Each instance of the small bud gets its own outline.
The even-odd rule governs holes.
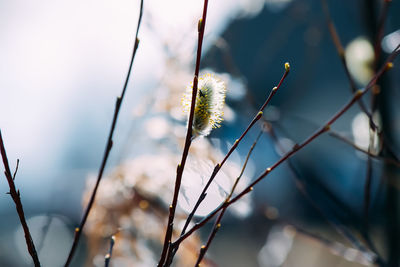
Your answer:
[[[355,96],[356,99],[360,98],[362,96],[363,92],[363,91],[364,90],[360,89],[356,91],[354,96]]]
[[[386,65],[386,70],[390,70],[389,69],[393,68],[394,65],[393,62],[388,62]]]
[[[278,89],[276,86],[275,87],[274,86],[272,90],[275,91]]]
[[[217,230],[218,229],[222,226],[221,225],[220,223],[216,225]]]
[[[328,124],[324,127],[324,131],[329,131],[331,127],[330,124]]]
[[[201,250],[203,250],[207,247],[204,245],[203,245],[201,246]]]
[[[260,118],[263,114],[262,110],[261,112],[260,110],[257,115],[257,118]]]
[[[109,253],[108,252],[105,256],[105,259],[110,259],[110,257],[111,257]]]
[[[251,187],[250,186],[249,191],[253,191],[253,187]]]
[[[198,32],[202,31],[201,30],[202,24],[202,19],[203,18],[199,19],[198,24]]]
[[[80,231],[79,227],[76,227],[75,229],[75,233],[79,232]]]
[[[271,168],[267,168],[267,170],[266,168],[267,172],[271,172]]]
[[[285,64],[285,70],[288,72],[290,69],[290,65],[287,61]]]

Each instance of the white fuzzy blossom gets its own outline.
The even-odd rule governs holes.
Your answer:
[[[225,100],[226,90],[224,82],[213,75],[208,73],[198,78],[198,88],[194,113],[193,124],[192,128],[193,132],[193,137],[209,135],[212,129],[220,127],[220,123],[223,119],[223,109]],[[182,101],[185,113],[190,114],[190,109],[192,96],[193,84],[191,83],[184,94]]]
[[[350,73],[353,77],[360,85],[365,86],[372,78],[374,74],[373,65],[375,55],[374,54],[374,49],[372,45],[366,38],[362,37],[358,37],[351,42],[346,48],[345,51],[346,63]]]

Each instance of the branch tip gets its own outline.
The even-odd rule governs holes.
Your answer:
[[[290,70],[290,66],[289,62],[287,62],[284,64],[286,72],[289,72]]]

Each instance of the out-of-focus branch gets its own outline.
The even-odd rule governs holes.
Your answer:
[[[10,189],[9,193],[13,200],[15,204],[16,208],[25,236],[25,240],[27,245],[28,251],[32,258],[35,266],[36,267],[40,266],[40,262],[37,253],[36,249],[27,224],[20,196],[20,191],[16,189],[14,181],[18,169],[19,161],[17,159],[17,165],[14,174],[11,173],[5,148],[0,129],[0,148],[3,164],[5,169],[4,173],[6,177]]]
[[[353,141],[338,133],[330,130],[329,135],[349,145],[358,151],[359,151],[367,155],[372,158],[383,161],[386,163],[391,164],[395,166],[400,167],[400,162],[395,159],[394,159],[387,157],[380,156],[373,153],[360,147],[353,142]]]
[[[328,5],[326,1],[327,0],[321,0],[326,18],[330,34],[337,51],[338,56],[339,56],[344,69],[348,80],[350,85],[351,92],[354,93],[358,90],[355,83],[349,71],[346,60],[343,46],[341,42],[335,26],[331,17]],[[370,113],[361,98],[358,102],[358,103],[362,111],[368,116],[370,123],[372,127],[376,128],[376,126],[372,118],[371,111]]]

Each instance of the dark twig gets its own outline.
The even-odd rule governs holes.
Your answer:
[[[221,225],[221,221],[226,211],[227,207],[225,207],[219,214],[219,215],[216,220],[213,228],[211,232],[205,245],[201,247],[199,255],[195,265],[196,267],[200,266],[200,264],[208,250],[211,243],[216,235],[217,231],[220,229]],[[242,168],[240,173],[235,182],[230,192],[225,201],[225,202],[229,202],[242,176],[244,172],[251,154],[263,132],[261,130],[256,139],[249,150]]]
[[[112,252],[115,242],[115,236],[113,235],[110,239],[110,244],[109,251],[106,255],[105,258],[105,267],[108,267],[112,256]]]
[[[94,189],[93,190],[89,201],[79,227],[76,229],[74,238],[73,243],[66,262],[65,267],[69,266],[71,262],[75,252],[83,229],[92,207],[94,203],[98,187],[103,176],[104,170],[112,147],[113,141],[113,135],[116,125],[119,113],[125,94],[128,84],[134,60],[139,43],[138,34],[142,17],[143,9],[143,0],[141,0],[140,7],[140,11],[137,26],[135,37],[135,41],[133,50],[128,71],[122,91],[120,96],[117,98],[113,118],[106,145],[101,164]]]
[[[387,18],[388,9],[389,5],[389,1],[385,0],[382,8],[380,17],[378,22],[376,18],[375,12],[376,2],[371,1],[367,1],[367,14],[372,16],[367,18],[367,23],[370,27],[370,31],[374,40],[374,58],[373,67],[374,71],[377,71],[378,65],[381,60],[380,57],[382,49],[381,48],[381,40],[383,36],[385,22]],[[373,168],[372,164],[372,160],[370,156],[368,156],[366,167],[366,174],[364,190],[364,201],[363,205],[364,215],[364,222],[365,234],[368,241],[371,241],[369,234],[369,213],[371,194],[371,188]],[[372,89],[371,102],[371,111],[373,114],[379,109],[378,102],[378,98],[381,88],[377,85]],[[371,123],[372,120],[370,120],[369,142],[368,149],[370,153],[375,143],[375,138],[381,138],[381,136],[375,137],[376,131],[378,132],[378,136],[381,130],[376,129]],[[383,137],[382,140],[378,140],[386,147]]]
[[[188,237],[194,232],[200,228],[224,208],[231,205],[245,195],[253,190],[253,186],[257,184],[262,180],[272,171],[292,156],[310,143],[318,137],[329,130],[330,126],[338,119],[347,111],[348,111],[359,98],[366,94],[387,69],[389,69],[392,65],[391,61],[400,53],[400,43],[387,59],[385,63],[377,73],[363,90],[358,90],[348,102],[321,127],[315,133],[310,136],[302,143],[294,146],[292,150],[287,153],[282,157],[274,164],[270,167],[265,170],[260,176],[241,192],[236,196],[229,201],[230,202],[225,202],[218,207],[190,229],[184,234],[179,237],[171,246],[176,246]]]
[[[35,266],[36,267],[40,266],[40,262],[37,253],[36,249],[27,224],[20,196],[20,192],[16,189],[14,181],[17,172],[19,160],[17,160],[17,166],[13,176],[11,173],[7,156],[4,144],[2,137],[1,130],[0,131],[0,149],[4,167],[5,169],[4,173],[8,182],[10,191],[9,192],[15,204],[18,215],[24,232],[26,244],[27,244],[28,251],[32,258]]]
[[[330,34],[337,51],[338,55],[339,56],[349,82],[350,86],[351,92],[354,93],[357,91],[357,87],[349,71],[346,60],[343,46],[341,42],[335,26],[331,17],[328,5],[326,1],[327,0],[321,0],[322,2],[323,8],[326,18]],[[361,98],[358,102],[358,103],[361,109],[368,117],[370,121],[370,124],[375,128],[377,128],[372,118],[371,111],[370,113]]]
[[[174,193],[172,203],[169,209],[169,214],[167,227],[165,236],[164,241],[163,249],[161,255],[158,266],[162,266],[172,261],[173,255],[171,255],[170,244],[173,231],[173,223],[175,215],[180,187],[181,186],[182,176],[192,139],[192,129],[194,114],[197,93],[198,85],[198,79],[200,67],[200,62],[205,28],[207,15],[208,0],[204,0],[203,13],[201,18],[198,23],[198,41],[195,70],[193,82],[192,95],[191,105],[189,115],[187,132],[183,151],[182,155],[181,162],[177,167],[177,172],[176,176]]]

